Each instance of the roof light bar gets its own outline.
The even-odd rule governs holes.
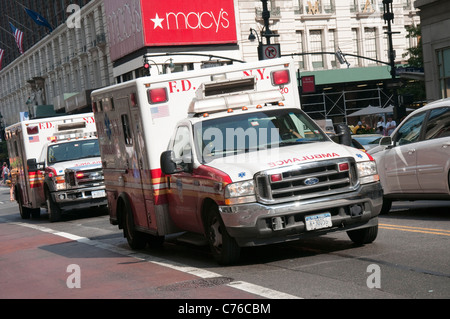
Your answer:
[[[251,106],[262,105],[268,103],[277,103],[280,101],[284,100],[284,97],[278,89],[252,93],[244,93],[201,99],[194,98],[189,107],[189,113],[199,114],[226,111],[231,108],[233,109],[240,108],[243,106]]]

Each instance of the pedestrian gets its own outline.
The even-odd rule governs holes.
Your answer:
[[[386,134],[388,136],[390,136],[395,129],[396,127],[396,122],[392,119],[391,115],[389,118],[388,116],[388,121],[385,128]]]
[[[10,201],[14,201],[15,200],[14,187],[17,182],[18,170],[17,168],[13,168],[12,170],[11,168],[10,181]]]
[[[384,135],[385,127],[385,123],[382,117],[379,117],[378,121],[375,128],[376,133],[383,135]]]
[[[3,163],[2,172],[3,184],[6,185],[6,182],[9,176],[9,174],[10,172],[6,162]]]

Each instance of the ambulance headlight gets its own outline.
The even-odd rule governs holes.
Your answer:
[[[365,161],[367,162],[363,162],[357,163],[357,168],[359,180],[361,184],[364,184],[379,181],[379,177],[375,161]]]
[[[247,181],[239,182],[230,184],[226,186],[225,191],[225,203],[228,205],[239,204],[244,203],[255,202],[256,200],[255,193],[254,180],[249,180]]]

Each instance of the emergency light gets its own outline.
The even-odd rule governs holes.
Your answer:
[[[271,74],[272,84],[278,86],[288,84],[290,83],[290,77],[289,70],[280,70],[278,71],[273,71]]]
[[[166,88],[154,88],[156,89],[152,89],[148,90],[148,100],[150,104],[154,104],[163,103],[168,101],[168,96]]]

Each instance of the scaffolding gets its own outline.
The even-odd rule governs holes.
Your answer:
[[[315,94],[307,94],[301,95],[302,109],[312,118],[316,120],[321,119],[328,119],[338,117],[342,121],[348,124],[347,120],[347,116],[370,105],[385,108],[393,104],[393,94],[388,94],[381,88],[374,88],[376,89],[352,90],[337,92],[326,92]]]

